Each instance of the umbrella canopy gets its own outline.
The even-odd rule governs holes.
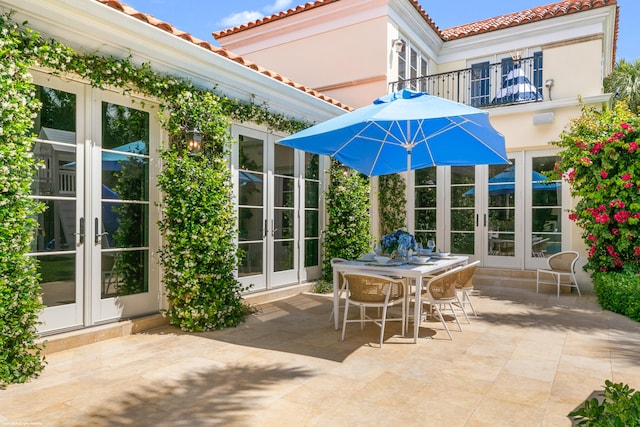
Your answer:
[[[332,156],[343,164],[369,176],[383,175],[434,166],[465,166],[481,164],[508,164],[503,136],[491,126],[487,113],[473,107],[423,93],[405,89],[377,99],[372,104],[314,126],[280,140],[281,144],[316,154]]]
[[[128,161],[134,157],[129,155],[103,151],[102,154],[102,169],[110,171],[118,171],[122,169],[122,162]],[[148,154],[146,142],[140,141],[135,141],[117,147],[110,150],[126,153]],[[73,168],[76,166],[76,162],[71,162],[64,165],[64,166]]]
[[[497,195],[514,193],[515,189],[515,168],[512,166],[490,178],[489,179],[489,195]],[[540,173],[532,170],[532,186],[533,190],[557,190],[559,186],[557,182],[549,183],[543,182],[548,180],[548,178]],[[465,195],[471,195],[475,194],[475,190],[473,188],[463,194]]]

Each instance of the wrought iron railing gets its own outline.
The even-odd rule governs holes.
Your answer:
[[[417,90],[458,102],[477,107],[486,107],[527,102],[538,102],[543,100],[542,55],[534,56],[517,60],[506,59],[499,63],[490,64],[489,62],[475,64],[470,68],[396,81],[389,84],[389,92],[407,88]]]

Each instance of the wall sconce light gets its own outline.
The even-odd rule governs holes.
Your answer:
[[[394,52],[399,53],[403,51],[405,44],[405,43],[402,39],[398,38],[392,40],[392,47],[394,51]]]
[[[544,84],[547,89],[548,89],[549,97],[549,101],[551,101],[551,88],[552,88],[554,84],[554,80],[552,79],[547,79]]]
[[[187,147],[190,153],[193,154],[200,152],[201,148],[202,137],[202,133],[196,127],[187,130],[186,135],[187,139],[186,141]]]

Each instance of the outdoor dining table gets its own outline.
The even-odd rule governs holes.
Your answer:
[[[340,299],[339,278],[339,272],[344,273],[352,272],[356,271],[398,277],[415,280],[416,288],[414,314],[414,343],[417,343],[421,315],[421,300],[423,281],[424,277],[436,274],[462,265],[466,265],[468,260],[468,256],[448,256],[440,258],[431,258],[428,262],[421,264],[405,262],[401,263],[397,262],[393,262],[386,265],[379,265],[373,260],[358,260],[335,263],[333,268],[334,324],[335,329],[339,330],[339,303]]]

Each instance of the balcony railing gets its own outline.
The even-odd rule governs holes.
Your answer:
[[[528,102],[536,102],[543,101],[542,55],[515,60],[504,60],[500,63],[491,64],[488,62],[475,64],[470,68],[396,81],[389,84],[389,91],[391,92],[405,88],[426,92],[433,95],[476,107],[500,106]]]

